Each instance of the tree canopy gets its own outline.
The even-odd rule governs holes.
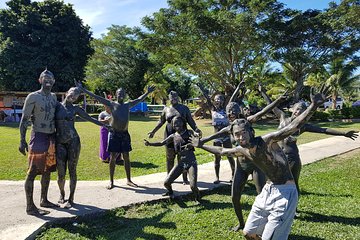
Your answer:
[[[46,67],[54,73],[56,81],[54,87],[54,91],[66,91],[73,83],[74,79],[80,80],[84,78],[84,69],[89,57],[93,52],[90,45],[91,33],[88,26],[84,25],[82,21],[76,14],[72,6],[61,1],[51,0],[46,0],[42,2],[32,2],[29,0],[11,0],[6,3],[8,7],[0,10],[0,85],[2,90],[33,91],[39,88],[37,80],[40,74]]]
[[[137,28],[132,28],[114,25],[107,29],[110,31],[100,39],[96,39],[92,41],[92,45],[95,51],[94,55],[90,59],[86,69],[86,84],[94,91],[100,92],[102,91],[115,92],[117,88],[121,87],[124,88],[131,98],[136,98],[143,94],[143,90],[146,84],[145,78],[145,74],[152,65],[146,52],[137,47],[138,36],[141,31]]]

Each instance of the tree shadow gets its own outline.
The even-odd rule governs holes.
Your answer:
[[[0,122],[0,127],[5,126],[3,127],[14,128],[19,128],[19,122]]]
[[[288,239],[295,240],[323,240],[326,238],[313,237],[300,235],[290,234]]]
[[[332,194],[326,193],[328,194],[323,193],[307,192],[309,191],[300,190],[300,196],[313,195],[323,197],[354,197],[353,195],[349,194],[337,195],[339,194]]]
[[[304,221],[324,223],[330,222],[343,224],[348,225],[359,226],[360,224],[360,217],[351,218],[347,217],[338,216],[330,215],[325,215],[307,211],[298,211],[301,213],[299,217],[296,218]]]
[[[164,229],[176,229],[176,224],[173,222],[164,222],[162,221],[166,213],[170,211],[168,209],[163,212],[155,216],[134,218],[125,216],[125,209],[123,213],[121,210],[112,211],[108,211],[91,216],[79,217],[70,222],[59,224],[49,224],[48,228],[52,228],[57,227],[75,235],[78,238],[84,237],[90,239],[139,239],[137,238],[146,239],[166,240],[166,238],[160,234],[144,232],[145,228],[152,227]]]
[[[150,169],[157,168],[160,166],[152,163],[146,163],[134,161],[131,161],[131,167],[138,168]]]

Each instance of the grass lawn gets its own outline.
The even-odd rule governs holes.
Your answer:
[[[199,205],[185,198],[172,201],[166,200],[120,208],[107,212],[103,215],[90,218],[78,218],[71,222],[59,225],[53,225],[39,234],[36,239],[153,239],[244,239],[239,232],[232,232],[227,229],[238,224],[232,207],[230,195],[230,186],[207,192],[203,198],[203,202]],[[340,156],[323,160],[303,167],[300,183],[301,189],[301,196],[298,208],[301,216],[294,220],[291,233],[289,237],[290,240],[318,240],[322,239],[331,240],[349,240],[360,239],[360,179],[358,175],[360,171],[360,151],[359,149]],[[241,200],[244,207],[244,213],[246,218],[256,195],[252,183],[246,186],[244,195]]]
[[[129,130],[132,140],[132,144],[133,150],[130,154],[132,169],[132,176],[137,176],[166,171],[165,160],[165,151],[164,147],[145,147],[142,140],[147,137],[147,133],[153,129],[157,123],[158,117],[148,118],[132,117],[129,126]],[[78,175],[78,180],[107,180],[109,176],[108,164],[103,163],[98,159],[99,143],[99,126],[86,122],[76,122],[76,127],[81,139],[82,148],[77,169]],[[19,153],[18,148],[20,139],[18,127],[18,124],[2,124],[0,127],[0,134],[2,138],[0,160],[0,180],[24,180],[27,168],[27,158]],[[321,123],[319,126],[335,128],[341,130],[360,129],[360,123]],[[305,133],[299,137],[299,144],[329,137],[329,135]],[[204,136],[210,135],[213,131],[210,120],[200,120],[196,121]],[[197,159],[199,164],[213,161],[213,155],[198,148],[196,152]],[[277,125],[261,124],[254,124],[257,136],[273,130],[277,128]],[[117,166],[115,173],[115,179],[125,178],[125,174],[123,166]],[[160,141],[163,136],[164,127],[156,133],[152,141]],[[52,174],[52,181],[57,178],[56,174]],[[27,132],[27,137],[30,137],[30,128]]]

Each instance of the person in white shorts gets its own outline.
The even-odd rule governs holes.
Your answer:
[[[308,109],[306,110],[287,126],[274,132],[269,133],[255,138],[255,133],[249,122],[245,119],[238,119],[231,123],[231,133],[238,146],[234,148],[225,148],[214,146],[203,145],[199,138],[192,138],[192,146],[201,148],[215,154],[237,156],[244,156],[253,161],[255,165],[267,175],[268,181],[263,188],[261,192],[256,198],[244,227],[243,232],[246,239],[282,239],[286,240],[290,232],[298,200],[298,194],[293,176],[290,170],[289,164],[283,151],[277,143],[294,133],[307,121],[308,121],[317,108],[325,101],[327,95],[328,89],[323,86],[321,92],[315,95],[311,93],[311,98],[312,102]]]

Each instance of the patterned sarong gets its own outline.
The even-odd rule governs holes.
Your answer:
[[[31,169],[36,168],[37,175],[40,175],[46,172],[52,172],[56,171],[56,166],[55,143],[55,134],[49,134],[38,132],[32,132],[29,145],[29,149],[28,160],[29,164],[28,173]]]

